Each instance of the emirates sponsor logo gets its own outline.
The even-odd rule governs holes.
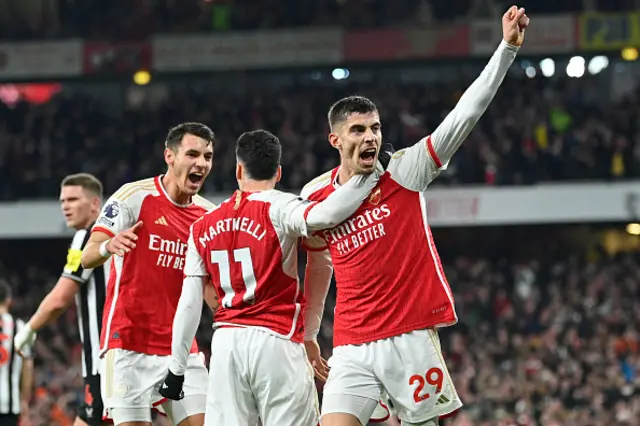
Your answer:
[[[184,257],[186,253],[187,244],[179,239],[173,240],[168,240],[154,234],[150,234],[149,245],[149,250],[152,251],[160,252],[157,259],[157,266],[182,270],[184,266]]]
[[[386,235],[385,229],[382,221],[391,215],[391,211],[387,204],[382,204],[381,206],[369,209],[358,215],[347,220],[337,227],[323,231],[323,236],[327,243],[335,248],[340,255],[345,255],[354,249]],[[374,192],[373,196],[377,195]]]

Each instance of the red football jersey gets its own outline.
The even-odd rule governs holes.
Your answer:
[[[307,235],[306,213],[315,205],[294,195],[274,190],[247,192],[236,191],[234,195],[193,224],[184,272],[185,276],[210,276],[221,304],[214,317],[214,327],[235,326],[260,328],[265,331],[296,342],[302,342],[304,335],[303,319],[301,315],[304,299],[299,287],[297,254],[298,238]]]
[[[446,280],[427,220],[426,203],[423,192],[442,167],[427,138],[410,148],[394,153],[387,169],[381,176],[378,184],[369,197],[351,217],[335,228],[318,232],[305,244],[309,250],[323,250],[328,247],[331,254],[337,286],[337,298],[334,317],[334,346],[366,343],[429,327],[451,325],[457,322],[452,292]],[[302,196],[313,201],[322,201],[337,188],[338,167],[311,182],[303,189]]]
[[[143,224],[137,231],[138,241],[135,249],[123,257],[114,256],[109,275],[101,336],[101,353],[113,348],[119,348],[152,355],[171,355],[172,323],[182,290],[183,270],[190,225],[214,206],[203,198],[195,195],[191,204],[179,205],[171,200],[161,183],[162,175],[124,185],[108,200],[92,231],[99,231],[113,236],[142,220]],[[194,339],[192,352],[199,351]]]

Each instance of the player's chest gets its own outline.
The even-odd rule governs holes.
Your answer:
[[[203,213],[194,209],[181,209],[170,205],[158,203],[158,204],[146,206],[140,213],[139,219],[143,222],[146,233],[150,235],[157,235],[166,238],[179,238],[185,240],[188,238],[190,227]]]
[[[374,189],[353,215],[336,227],[322,231],[322,236],[331,248],[333,257],[344,257],[366,249],[373,249],[391,234],[402,233],[401,229],[404,223],[406,211],[405,207],[409,203],[415,203],[415,196],[409,191],[395,185],[390,185],[383,182]]]

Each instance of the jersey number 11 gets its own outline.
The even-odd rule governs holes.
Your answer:
[[[236,294],[233,289],[231,283],[231,269],[229,251],[225,250],[211,251],[211,262],[219,265],[220,279],[220,285],[225,294],[222,300],[222,306],[225,308],[233,308],[233,299]],[[246,247],[233,250],[233,259],[235,263],[240,263],[245,290],[242,300],[244,302],[251,302],[255,297],[255,292],[257,284],[254,271],[250,249]]]

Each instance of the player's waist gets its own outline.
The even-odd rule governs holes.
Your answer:
[[[102,358],[109,349],[122,349],[144,354],[151,355],[167,356],[171,354],[171,344],[167,345],[159,345],[150,343],[130,342],[119,340],[110,340],[101,348],[100,355]],[[189,353],[198,353],[198,347],[196,342],[194,340]]]
[[[346,345],[356,345],[365,344],[377,341],[402,335],[414,331],[426,329],[435,329],[454,325],[457,321],[457,317],[453,317],[446,320],[444,319],[436,322],[432,321],[426,321],[422,323],[395,327],[372,328],[368,330],[360,329],[361,330],[343,329],[339,328],[338,325],[334,325],[334,339],[333,343],[334,347]]]
[[[172,336],[171,329],[165,332],[160,332],[150,329],[132,328],[128,327],[120,328],[111,328],[109,331],[109,336],[103,335],[101,339],[101,355],[109,349],[123,349],[151,355],[171,355]],[[197,344],[194,338],[192,345],[191,352],[193,353],[198,351]]]
[[[227,328],[231,329],[235,328],[240,329],[247,329],[247,328],[261,331],[286,340],[291,340],[295,342],[302,342],[303,340],[304,331],[301,324],[289,324],[289,327],[277,327],[265,325],[248,324],[240,322],[224,322],[216,321],[213,325],[214,330],[220,328]]]

